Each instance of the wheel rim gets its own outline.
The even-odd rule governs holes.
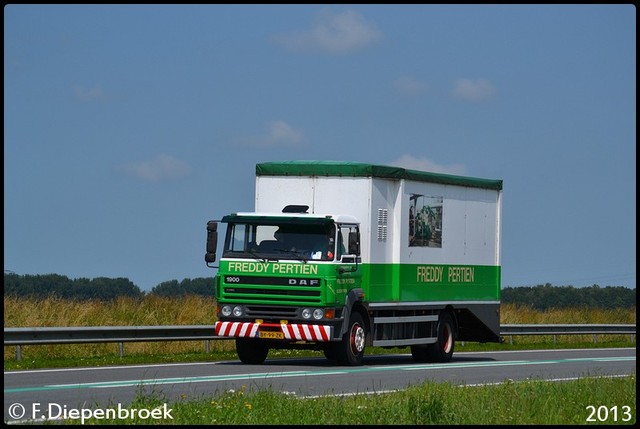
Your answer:
[[[360,353],[364,350],[365,344],[365,337],[364,330],[360,324],[356,323],[351,327],[350,338],[350,343],[352,352],[355,356]]]
[[[453,336],[451,328],[449,324],[445,323],[443,327],[443,351],[446,355],[447,354],[451,351],[453,344]]]

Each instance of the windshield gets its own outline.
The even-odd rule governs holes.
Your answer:
[[[297,224],[286,223],[276,224],[272,223],[264,224],[254,222],[246,223],[229,223],[222,257],[273,259],[324,260],[333,260],[335,255],[335,226],[331,223],[315,224],[311,223]]]

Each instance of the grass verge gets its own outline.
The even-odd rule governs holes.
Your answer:
[[[634,375],[620,378],[582,378],[577,380],[557,382],[535,381],[513,382],[484,386],[457,386],[447,383],[426,382],[398,392],[379,394],[362,394],[347,396],[327,396],[302,399],[269,390],[251,390],[244,388],[238,391],[228,391],[215,397],[187,398],[170,404],[160,395],[139,395],[128,409],[133,419],[90,419],[83,423],[98,424],[255,425],[494,425],[588,425],[615,424],[634,425],[636,420],[635,392],[637,379]],[[169,411],[159,420],[150,420],[147,412],[137,416],[132,410],[148,410],[164,408]],[[80,423],[79,419],[64,423]]]

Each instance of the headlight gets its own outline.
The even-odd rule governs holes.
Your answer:
[[[324,314],[324,310],[320,308],[317,308],[313,310],[313,318],[317,320],[318,320],[322,319]]]
[[[304,308],[301,314],[304,319],[310,319],[312,315],[312,310],[308,308]]]
[[[232,310],[231,306],[227,305],[223,305],[221,310],[221,314],[226,317],[230,316],[232,312]]]
[[[241,306],[237,306],[233,308],[233,315],[236,317],[241,317],[243,314],[243,310]]]

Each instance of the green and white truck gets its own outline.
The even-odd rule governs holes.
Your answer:
[[[245,364],[263,363],[270,349],[307,348],[323,351],[327,358],[346,365],[361,365],[366,346],[410,348],[413,358],[420,362],[445,362],[451,360],[455,341],[500,342],[500,258],[502,181],[450,175],[363,163],[327,161],[287,161],[256,164],[255,211],[233,213],[207,223],[207,266],[216,261],[219,222],[226,225],[224,244],[215,279],[217,307],[216,336],[235,338],[238,357]]]

